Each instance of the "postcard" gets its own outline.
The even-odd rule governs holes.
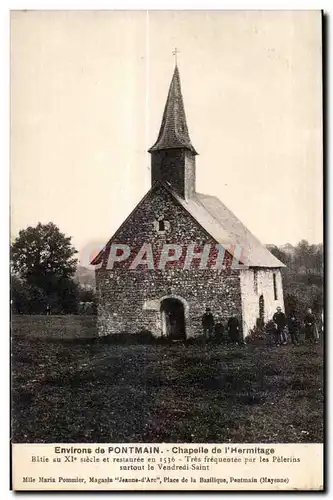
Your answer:
[[[132,491],[323,490],[324,391],[323,106],[323,15],[321,11],[258,11],[30,10],[11,12],[11,419],[12,490],[19,491]]]

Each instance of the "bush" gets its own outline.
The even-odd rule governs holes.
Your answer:
[[[254,328],[250,330],[249,334],[245,339],[246,343],[255,345],[260,344],[265,344],[267,343],[269,338],[269,334],[271,333],[270,328],[272,321],[270,321],[265,325],[261,325],[258,323]]]

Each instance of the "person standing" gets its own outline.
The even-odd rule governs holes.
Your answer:
[[[273,320],[269,320],[266,325],[265,328],[265,330],[269,337],[269,343],[279,345],[279,344],[281,340],[278,336],[277,331],[277,327],[274,321]]]
[[[308,308],[306,314],[304,318],[305,332],[305,339],[310,341],[311,342],[316,342],[318,339],[318,334],[316,324],[316,320],[311,308]]]
[[[238,318],[234,316],[229,318],[227,327],[228,329],[229,338],[231,342],[236,344],[243,343],[243,339],[241,339],[241,335],[240,326]]]
[[[214,318],[210,308],[208,307],[207,307],[205,312],[202,317],[202,322],[203,332],[206,340],[210,340],[213,336],[214,328]]]
[[[298,345],[298,332],[299,326],[296,314],[293,310],[292,310],[288,316],[287,322],[289,333],[290,334],[293,345]]]
[[[276,312],[273,316],[273,321],[276,325],[276,344],[279,345],[282,343],[284,345],[288,344],[287,343],[287,337],[285,329],[286,327],[287,322],[286,317],[282,310],[280,306],[278,306]]]

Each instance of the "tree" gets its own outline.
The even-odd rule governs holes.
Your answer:
[[[65,314],[76,313],[78,312],[79,298],[79,287],[77,283],[72,279],[65,278],[59,281],[58,288],[57,287],[58,295],[58,303],[61,311],[65,313]]]
[[[309,244],[306,240],[302,240],[294,247],[288,244],[288,252],[285,251],[286,246],[280,248],[274,245],[267,246],[272,253],[287,266],[281,269],[283,278],[284,298],[286,312],[296,311],[300,317],[304,316],[306,309],[310,306],[316,315],[320,315],[324,306],[324,297],[323,286],[324,282],[323,271],[323,267],[324,257],[322,244],[314,245]]]
[[[295,249],[295,262],[298,266],[299,270],[305,274],[312,274],[316,272],[322,273],[323,261],[322,259],[323,255],[323,250],[322,245],[310,245],[306,240],[302,240]]]
[[[29,291],[20,278],[15,275],[11,276],[11,286],[10,291],[12,312],[19,314],[29,314],[29,304],[30,300]]]
[[[94,289],[90,287],[85,287],[81,285],[79,288],[79,313],[82,314],[96,314],[97,312],[97,305],[96,294]]]
[[[71,243],[71,238],[64,235],[54,223],[44,224],[38,223],[37,227],[30,227],[21,231],[11,247],[11,264],[13,272],[17,274],[30,296],[31,312],[44,312],[47,305],[55,308],[62,312],[74,312],[77,305],[77,299],[78,291],[73,279],[77,263],[75,256],[77,252]]]
[[[13,244],[11,248],[11,259],[13,268],[19,275],[22,279],[26,279],[30,283],[38,285],[42,282],[44,284],[47,279],[51,284],[53,279],[60,277],[72,278],[76,270],[77,260],[74,256],[77,252],[71,244],[71,238],[64,235],[55,224],[49,223],[45,225],[38,223],[37,227],[29,227],[25,230],[21,230],[18,237]]]
[[[95,302],[96,300],[96,294],[94,289],[89,287],[84,287],[81,285],[79,289],[79,296],[80,302]]]
[[[281,249],[275,245],[267,245],[267,247],[272,254],[277,258],[284,264],[285,264],[287,267],[290,261],[290,256],[285,252]]]

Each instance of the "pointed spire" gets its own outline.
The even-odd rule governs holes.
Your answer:
[[[156,143],[148,150],[150,152],[167,149],[182,148],[186,148],[196,155],[197,153],[191,143],[189,135],[181,90],[179,71],[176,63],[164,111],[160,130]]]

